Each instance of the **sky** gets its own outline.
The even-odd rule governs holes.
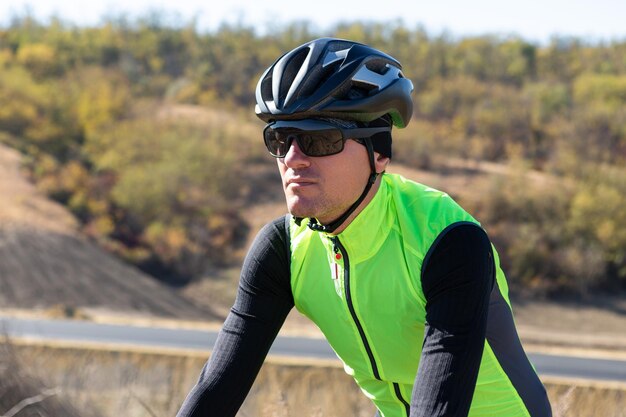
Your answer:
[[[420,25],[430,34],[437,35],[444,32],[457,37],[490,34],[520,36],[529,41],[545,43],[555,36],[572,36],[591,41],[626,40],[626,0],[525,0],[519,1],[487,0],[316,0],[305,2],[294,0],[50,0],[0,0],[0,25],[7,25],[13,15],[23,15],[27,11],[44,22],[53,15],[78,25],[97,25],[107,16],[118,16],[124,14],[131,18],[146,15],[148,11],[162,11],[169,22],[183,24],[196,18],[198,30],[215,30],[223,23],[240,23],[254,27],[260,34],[274,26],[296,21],[309,20],[317,31],[323,31],[342,21],[401,22],[410,29]]]

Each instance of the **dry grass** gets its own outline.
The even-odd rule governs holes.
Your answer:
[[[623,388],[618,388],[584,385],[548,384],[546,386],[553,408],[554,417],[626,417],[626,390]]]
[[[40,373],[45,374],[45,371],[38,370],[37,374],[28,369],[17,355],[13,346],[5,338],[0,344],[0,417],[99,417],[99,413],[80,411],[68,402],[65,396],[57,386],[45,384],[35,376]]]
[[[80,409],[98,412],[107,417],[163,417],[175,415],[184,398],[195,382],[205,359],[202,355],[188,355],[86,350],[37,346],[15,346],[22,363],[28,364],[28,372],[36,371],[47,376],[47,386],[56,387],[61,395]],[[237,417],[372,417],[375,412],[373,405],[361,392],[350,377],[337,365],[310,366],[276,363],[269,361],[262,369],[249,395],[239,412]],[[548,382],[546,386],[554,409],[555,417],[626,417],[626,392],[624,388],[584,384],[572,385],[561,382]]]
[[[351,378],[340,367],[324,366],[317,367],[273,364],[269,363],[264,366],[239,414],[240,417],[252,417],[256,416],[275,417],[308,416],[316,417],[329,416],[340,416],[373,417],[375,410],[372,404],[362,393]]]

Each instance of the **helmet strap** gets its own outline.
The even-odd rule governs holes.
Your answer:
[[[366,147],[368,154],[371,172],[364,190],[356,201],[350,206],[346,212],[337,219],[330,223],[325,225],[319,224],[316,218],[311,218],[308,223],[309,228],[315,231],[329,233],[333,232],[346,221],[349,216],[353,213],[366,197],[377,178],[379,174],[376,172],[374,151],[371,138],[367,138],[360,140]]]

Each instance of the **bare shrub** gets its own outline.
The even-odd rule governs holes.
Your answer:
[[[36,377],[26,372],[7,337],[0,344],[0,416],[5,417],[54,417],[62,416],[67,417],[98,417],[94,413],[87,414],[80,412],[63,398],[58,388],[49,388]]]

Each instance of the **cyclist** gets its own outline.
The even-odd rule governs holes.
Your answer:
[[[289,213],[262,228],[244,261],[237,298],[198,381],[177,416],[234,416],[245,398],[285,318],[293,306],[317,324],[350,374],[384,417],[447,416],[551,416],[547,394],[522,348],[513,322],[506,280],[488,236],[476,221],[446,194],[384,171],[391,158],[391,128],[405,128],[412,114],[412,82],[403,76],[400,64],[389,55],[365,45],[341,39],[323,38],[309,42],[283,55],[263,73],[256,89],[256,114],[267,123],[263,133],[266,147],[277,160]]]

